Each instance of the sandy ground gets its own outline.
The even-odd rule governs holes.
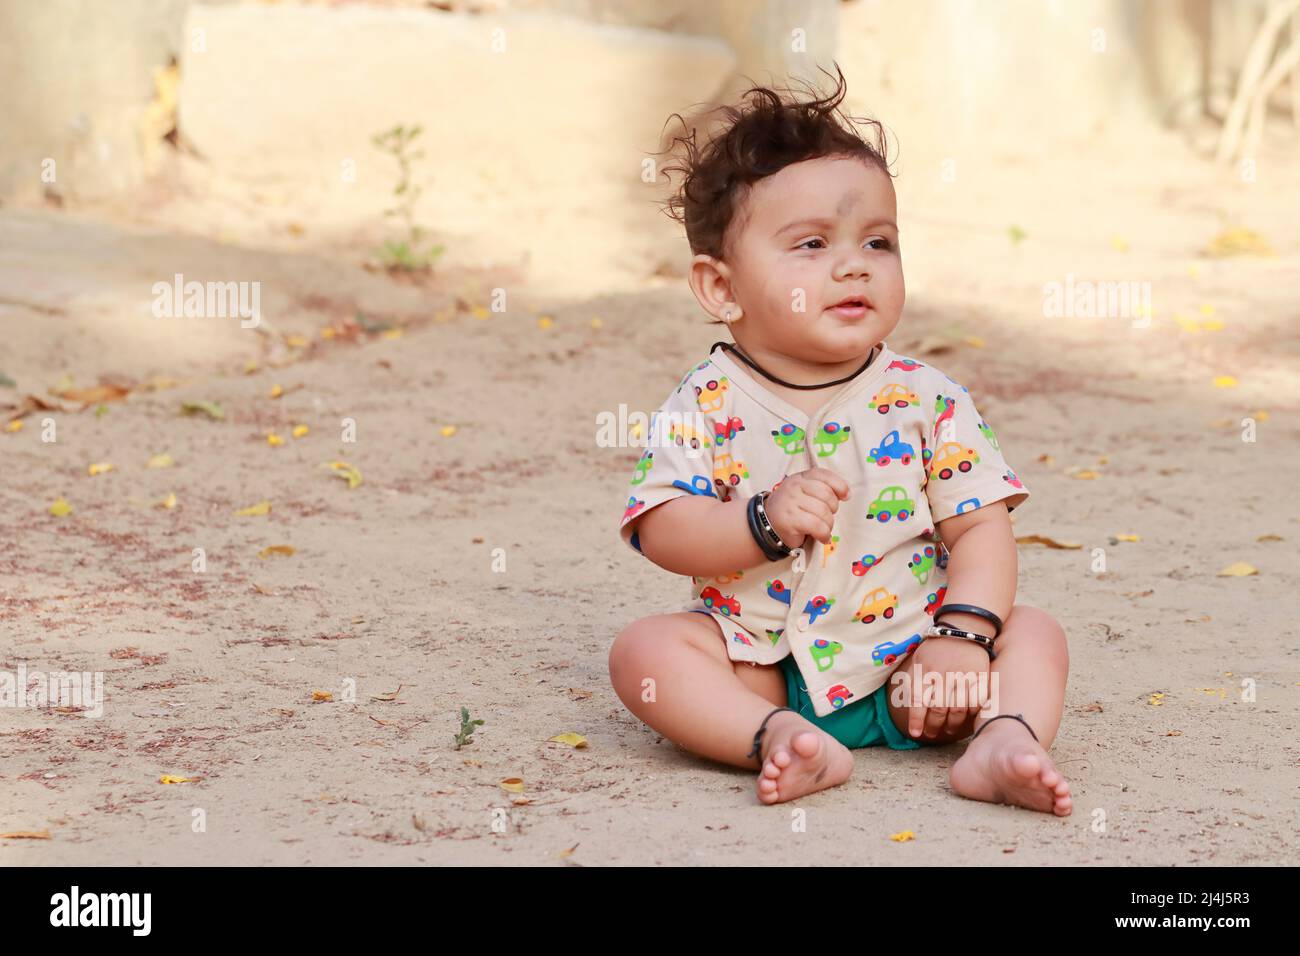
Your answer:
[[[622,547],[616,531],[637,449],[597,447],[595,415],[620,405],[649,412],[717,337],[678,276],[590,275],[584,296],[557,296],[547,279],[451,266],[420,287],[359,269],[360,251],[285,236],[218,203],[154,201],[132,218],[93,209],[0,209],[0,369],[18,384],[0,388],[0,404],[47,393],[66,373],[82,388],[107,375],[136,386],[124,402],[28,415],[20,432],[0,432],[0,669],[103,671],[104,716],[26,707],[0,710],[0,832],[48,830],[48,839],[0,839],[0,864],[693,864],[697,863],[1272,864],[1296,861],[1298,507],[1287,490],[1300,465],[1296,289],[1300,280],[1299,200],[1276,185],[1300,170],[1274,165],[1275,184],[1247,186],[1192,160],[1171,140],[1154,147],[1110,143],[1041,161],[1005,155],[952,196],[939,183],[899,180],[909,303],[890,346],[941,367],[969,386],[1034,495],[1014,527],[1082,547],[1022,546],[1019,600],[1055,613],[1071,637],[1068,709],[1052,755],[1072,782],[1076,812],[1066,819],[959,799],[945,781],[962,745],[912,753],[859,750],[851,783],[786,806],[759,806],[750,773],[701,762],[640,725],[608,687],[606,651],[626,621],[678,604],[688,586]],[[231,319],[152,319],[149,286],[177,273],[262,278],[267,323],[244,331]],[[1042,285],[1067,276],[1152,282],[1152,321],[1044,319]],[[1211,259],[1196,255],[1229,220],[1266,235],[1278,256]],[[402,332],[322,339],[359,311]],[[461,706],[485,721],[467,748],[452,749]],[[182,401],[220,401],[224,421],[179,415]],[[512,290],[507,314],[473,315],[500,284]],[[321,465],[341,458],[365,476],[353,489]],[[575,242],[600,225],[599,209],[574,217]],[[671,262],[683,249],[646,208]],[[547,739],[570,730],[588,739],[583,750]],[[1241,442],[1241,418],[1258,419],[1257,442]],[[233,510],[265,500],[270,514],[239,518]],[[57,442],[41,442],[41,418],[57,419]],[[356,420],[357,442],[341,442],[342,419]],[[63,518],[47,510],[60,495],[75,509]],[[1258,575],[1217,576],[1240,560]],[[791,832],[794,807],[806,812],[806,832]],[[273,545],[293,546],[293,556],[258,557]],[[192,571],[193,548],[205,549],[206,572]],[[500,786],[521,777],[522,798]],[[161,452],[174,467],[145,468]]]

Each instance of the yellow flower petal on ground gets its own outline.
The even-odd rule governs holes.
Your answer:
[[[1148,703],[1152,706],[1163,706],[1163,699],[1165,695],[1163,692],[1154,692],[1149,698]]]
[[[1224,329],[1224,322],[1220,319],[1207,319],[1201,323],[1200,327],[1202,331],[1218,331]]]
[[[984,348],[986,344],[983,338],[976,336],[969,336],[964,339],[965,344],[975,348]]]
[[[285,341],[286,345],[292,348],[302,348],[308,345],[308,339],[302,335],[294,334],[286,337]]]
[[[271,389],[268,396],[273,399],[280,398],[284,391],[282,386],[276,383]]]
[[[258,370],[259,366],[256,359],[250,358],[245,362],[244,370],[246,374],[253,374]]]
[[[292,432],[292,436],[296,439],[306,436],[310,431],[309,426],[303,424],[295,426]]]
[[[362,475],[356,467],[348,463],[340,461],[327,463],[324,467],[332,469],[335,475],[346,480],[350,490],[363,483]]]
[[[1254,411],[1251,416],[1258,422],[1265,422],[1269,420],[1270,414],[1267,410],[1259,409]]]
[[[915,840],[915,834],[911,830],[906,830],[890,835],[889,839],[896,842],[905,842]]]
[[[600,329],[603,325],[601,318],[597,317],[593,317],[590,323],[592,328]]]
[[[161,453],[151,457],[146,464],[146,467],[150,469],[158,469],[171,467],[175,464],[172,456],[168,453]]]
[[[282,445],[286,442],[282,437],[274,433],[268,433],[266,437],[268,445],[275,447]]]
[[[191,782],[192,778],[187,777],[170,775],[165,774],[160,776],[159,783],[167,785],[181,784]]]
[[[521,777],[504,778],[500,782],[501,788],[509,792],[518,793],[522,793],[524,789],[524,782]]]
[[[1126,239],[1117,236],[1111,238],[1111,244],[1114,249],[1121,252],[1129,251],[1130,245]]]
[[[488,309],[482,306],[475,306],[471,309],[471,313],[476,319],[485,320],[489,318],[491,313]]]
[[[1215,311],[1215,307],[1212,304],[1204,303],[1199,307],[1199,311],[1204,315],[1213,315]]]
[[[1139,535],[1132,534],[1117,534],[1114,536],[1117,541],[1130,542],[1137,542],[1141,540]]]
[[[15,419],[8,422],[5,429],[7,432],[14,433],[20,431],[24,426],[24,422],[20,419]]]
[[[565,732],[549,738],[548,741],[564,743],[576,748],[586,748],[588,745],[587,739],[581,735],[574,732]]]
[[[336,337],[336,331],[332,326],[328,326],[321,329],[320,335],[324,339],[330,340]]]
[[[51,515],[58,517],[68,516],[73,510],[72,506],[60,496],[55,502],[51,504],[49,511]]]
[[[1101,474],[1093,470],[1086,469],[1075,473],[1072,477],[1083,480],[1093,480],[1099,478]]]
[[[1219,388],[1231,388],[1237,386],[1238,380],[1233,376],[1227,375],[1215,376],[1212,382],[1213,386]]]
[[[542,329],[548,329],[552,327],[554,323],[552,318],[548,316],[541,316],[538,320],[538,326]]]
[[[392,328],[383,332],[381,337],[384,339],[391,340],[399,338],[403,335],[404,330],[400,328]]]
[[[88,471],[89,475],[93,476],[110,471],[114,469],[114,465],[109,462],[103,462],[99,463],[93,463],[89,466]]]
[[[177,503],[177,499],[174,493],[169,493],[166,498],[159,502],[159,506],[166,509],[171,510],[175,508]]]
[[[1235,562],[1220,570],[1216,576],[1227,576],[1240,577],[1254,575],[1259,573],[1255,567],[1245,562]]]
[[[274,555],[291,556],[296,553],[294,547],[286,545],[275,545],[265,548],[259,552],[259,558],[266,559]]]
[[[264,500],[253,505],[235,511],[234,514],[238,516],[260,516],[269,514],[272,507],[270,500]]]
[[[452,437],[456,432],[458,426],[452,425],[448,425],[441,428],[441,433],[443,437]]]
[[[312,691],[312,697],[313,701],[322,702],[329,702],[333,701],[333,696],[332,692],[316,690]]]

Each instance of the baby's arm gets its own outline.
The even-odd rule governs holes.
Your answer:
[[[945,604],[971,604],[992,611],[1005,623],[1015,602],[1018,572],[1018,554],[1013,530],[1004,500],[937,522],[937,529],[949,553]],[[957,612],[943,614],[943,623],[992,637],[993,629],[989,621],[976,615]]]
[[[710,578],[753,567],[767,560],[750,533],[747,515],[748,499],[738,498],[725,503],[708,496],[684,496],[663,503],[647,512],[637,521],[641,552],[660,567],[678,574]]]
[[[747,513],[748,499],[740,497],[726,503],[705,495],[675,498],[650,510],[639,519],[639,539],[642,552],[656,564],[672,572],[704,578],[719,576],[751,568],[768,561],[750,532]],[[765,506],[770,521],[784,543],[793,548],[803,547],[809,537],[829,543],[838,502],[847,498],[850,490],[843,478],[823,467],[788,475],[770,495]]]

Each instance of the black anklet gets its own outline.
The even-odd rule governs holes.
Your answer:
[[[767,715],[755,735],[753,748],[747,756],[750,758],[757,756],[761,756],[761,739],[767,724],[772,716],[781,711],[789,711],[797,713],[792,707],[777,707]]]
[[[993,720],[1004,718],[1014,719],[1023,724],[1037,742],[1039,742],[1036,734],[1021,714],[1000,714],[988,719],[972,736],[971,740],[978,736]]]

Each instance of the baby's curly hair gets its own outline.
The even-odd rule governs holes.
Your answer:
[[[740,107],[725,105],[711,112],[719,117],[719,129],[702,149],[696,147],[694,130],[687,136],[675,136],[665,152],[672,154],[680,146],[683,152],[679,164],[666,166],[662,171],[671,183],[670,171],[682,173],[680,185],[664,204],[667,215],[684,225],[692,255],[703,253],[722,259],[730,245],[729,229],[751,184],[798,162],[830,156],[858,157],[892,176],[886,156],[887,137],[883,125],[874,119],[844,118],[838,107],[847,92],[844,76],[836,62],[837,86],[830,95],[819,98],[814,88],[812,100],[800,102],[789,89],[785,99],[768,87],[753,86],[742,95]],[[862,136],[854,124],[865,123],[871,134],[870,141]],[[690,128],[683,118],[675,113],[684,128]]]

